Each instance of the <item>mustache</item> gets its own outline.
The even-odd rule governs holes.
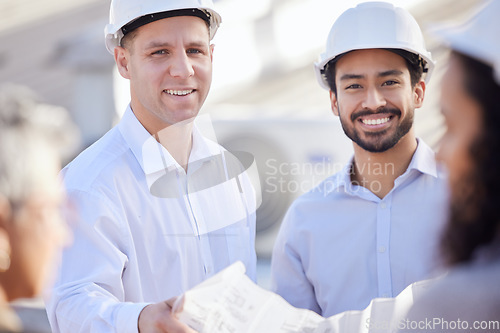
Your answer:
[[[371,110],[367,110],[367,109],[354,112],[351,115],[351,120],[354,122],[357,118],[369,115],[378,114],[384,114],[398,116],[400,117],[402,113],[399,109],[395,108],[387,108],[383,107],[385,108],[380,108],[375,111]]]

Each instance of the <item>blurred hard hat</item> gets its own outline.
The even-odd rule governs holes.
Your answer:
[[[136,24],[136,27],[146,24],[165,17],[187,15],[198,16],[209,22],[209,29],[210,39],[213,38],[221,22],[221,18],[214,8],[213,0],[112,0],[110,8],[109,23],[105,28],[105,39],[106,47],[112,55],[114,52],[114,48],[119,45],[124,35],[123,27],[141,20],[142,24]],[[173,11],[180,11],[175,15],[167,15]],[[190,13],[185,12],[185,10],[194,10]]]
[[[448,43],[451,49],[458,51],[483,62],[493,67],[495,78],[500,86],[500,0],[494,0],[482,6],[478,13],[465,22],[457,26],[438,29],[434,29],[434,33]]]
[[[426,83],[430,78],[434,65],[430,52],[426,48],[423,36],[419,25],[410,13],[404,9],[385,2],[368,2],[359,4],[354,8],[350,8],[338,17],[331,29],[327,40],[326,51],[320,55],[319,60],[315,65],[316,74],[318,81],[322,87],[329,89],[324,73],[325,65],[330,61],[338,56],[350,51],[364,49],[377,49],[384,48],[401,49],[416,54],[424,61],[424,73]]]

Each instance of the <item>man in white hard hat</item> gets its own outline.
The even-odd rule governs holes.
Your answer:
[[[119,124],[70,163],[62,172],[68,195],[75,204],[79,214],[75,229],[74,245],[64,252],[61,272],[47,307],[53,332],[183,332],[191,330],[176,319],[167,300],[179,295],[235,261],[243,261],[250,277],[255,278],[255,193],[244,170],[218,144],[203,137],[193,122],[206,98],[211,84],[213,47],[210,43],[221,21],[210,0],[112,0],[109,22],[105,29],[106,47],[114,56],[119,73],[130,82],[131,101]]]
[[[405,10],[388,3],[377,2],[361,4],[344,12],[335,22],[329,35],[325,52],[316,66],[320,84],[329,90],[333,113],[339,117],[345,133],[353,141],[354,156],[342,171],[328,178],[317,187],[299,198],[291,206],[285,217],[274,248],[272,262],[272,289],[296,307],[308,308],[326,317],[345,311],[364,309],[374,297],[394,297],[411,283],[431,276],[439,263],[435,262],[440,230],[446,218],[446,186],[435,160],[434,153],[424,142],[416,137],[412,126],[415,109],[422,105],[426,88],[433,66],[430,54],[426,49],[420,28],[414,18]]]

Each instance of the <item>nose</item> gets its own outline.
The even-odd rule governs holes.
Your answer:
[[[376,110],[387,105],[386,100],[383,94],[375,87],[366,90],[366,93],[363,100],[362,105],[363,108],[372,110]]]
[[[189,58],[187,54],[183,52],[178,52],[173,58],[172,56],[172,61],[169,70],[171,76],[176,77],[183,78],[187,78],[194,75],[194,69]]]

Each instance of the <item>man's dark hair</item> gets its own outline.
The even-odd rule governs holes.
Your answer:
[[[408,51],[400,49],[395,49],[385,48],[385,50],[395,53],[404,58],[408,68],[410,74],[411,82],[412,88],[421,80],[423,72],[425,61],[418,55]],[[335,79],[336,71],[336,63],[338,60],[349,52],[347,52],[336,57],[326,64],[323,74],[325,76],[329,86],[332,91],[337,94]]]
[[[499,208],[500,198],[500,108],[498,102],[498,96],[500,96],[500,85],[494,81],[492,67],[458,52],[453,52],[452,56],[457,57],[461,63],[464,70],[464,85],[466,93],[478,102],[481,108],[482,120],[482,129],[479,135],[469,148],[470,155],[474,164],[472,173],[463,178],[463,190],[453,192],[450,208],[450,216],[442,237],[441,247],[445,262],[449,265],[464,263],[473,259],[476,251],[481,248],[485,250],[489,245],[491,250],[500,245],[500,212]]]

